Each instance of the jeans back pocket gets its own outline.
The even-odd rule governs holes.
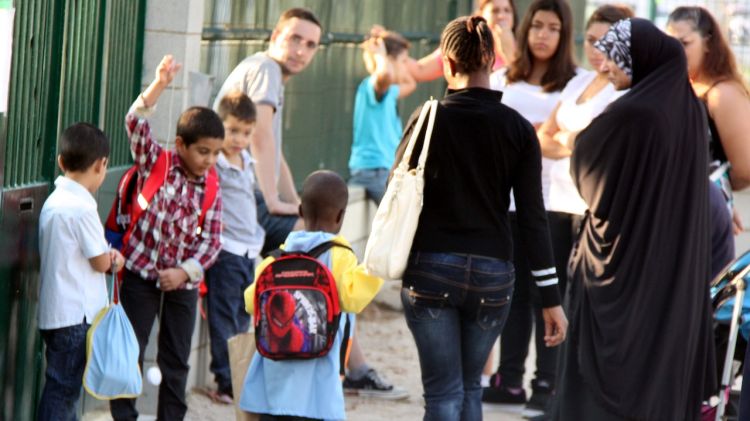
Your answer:
[[[411,286],[407,288],[402,288],[401,298],[405,309],[412,316],[418,319],[437,319],[441,312],[448,302],[449,294],[446,292],[441,292],[421,290],[417,290]]]

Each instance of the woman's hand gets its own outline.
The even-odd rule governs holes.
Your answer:
[[[545,325],[545,334],[544,339],[546,347],[553,347],[559,345],[565,340],[568,326],[568,322],[561,305],[558,306],[549,308],[543,308],[542,313]]]

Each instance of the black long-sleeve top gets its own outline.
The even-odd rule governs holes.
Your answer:
[[[511,187],[515,196],[519,227],[525,250],[532,250],[527,257],[535,281],[540,290],[544,308],[560,304],[557,280],[541,186],[541,152],[538,140],[532,125],[515,111],[500,102],[502,93],[480,87],[459,90],[451,90],[439,104],[425,170],[424,203],[412,249],[416,251],[463,253],[512,260],[513,247],[508,215]],[[395,165],[399,162],[419,114],[419,108],[408,121]],[[427,124],[425,123],[411,159],[411,168],[416,165]]]

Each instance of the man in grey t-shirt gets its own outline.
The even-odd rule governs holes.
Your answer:
[[[256,178],[261,192],[255,196],[258,203],[258,220],[266,232],[266,239],[262,252],[264,254],[278,247],[291,231],[302,228],[302,220],[298,217],[299,199],[292,175],[282,151],[282,115],[284,92],[284,85],[289,78],[305,69],[312,60],[318,48],[321,34],[321,24],[309,9],[293,8],[283,12],[272,33],[268,49],[246,58],[232,71],[222,86],[214,104],[215,110],[223,96],[234,89],[239,89],[248,95],[256,105],[257,113],[256,126],[251,137],[251,153],[256,162]]]

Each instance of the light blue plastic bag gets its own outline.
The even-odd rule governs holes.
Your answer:
[[[109,305],[98,313],[87,334],[87,361],[83,381],[83,386],[88,393],[99,400],[107,400],[123,398],[134,398],[141,394],[142,388],[142,374],[138,363],[139,351],[139,345],[132,326],[119,301],[119,291],[113,274]],[[117,300],[112,300],[112,292]]]

